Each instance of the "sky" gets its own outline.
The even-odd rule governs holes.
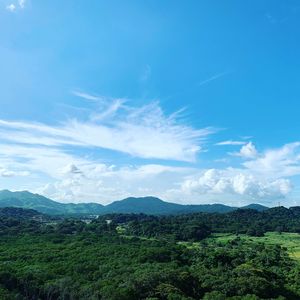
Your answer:
[[[209,203],[221,203],[240,206],[254,202],[270,206],[280,205],[300,205],[300,4],[298,0],[199,0],[195,1],[147,0],[76,1],[0,0],[0,189],[25,190],[41,194],[61,202],[96,202],[105,204],[131,196],[156,196],[171,202],[196,204]]]

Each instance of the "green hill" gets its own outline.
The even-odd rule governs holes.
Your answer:
[[[191,213],[198,212],[217,212],[221,213],[228,212],[235,210],[236,208],[220,204],[200,205],[184,205],[166,202],[158,198],[152,197],[143,197],[137,198],[131,197],[120,201],[116,201],[104,207],[104,212],[109,213],[142,213],[158,215],[171,214]]]
[[[7,190],[2,190],[4,191],[0,191],[0,207],[17,207],[29,209],[33,209],[42,213],[53,215],[74,214],[100,214],[103,208],[102,204],[90,203],[85,203],[77,204],[69,203],[67,204],[54,201],[38,194],[34,194],[27,191],[16,192],[12,192]]]
[[[29,209],[33,209],[39,212],[51,215],[90,214],[95,214],[97,215],[113,213],[140,213],[157,215],[178,214],[195,213],[199,212],[214,213],[225,213],[234,211],[238,208],[219,204],[187,205],[178,204],[167,202],[155,197],[144,197],[136,198],[132,197],[117,201],[114,202],[105,206],[95,203],[82,203],[78,204],[70,203],[61,203],[50,199],[40,195],[31,193],[27,191],[13,192],[6,190],[0,191],[0,207],[17,207]],[[251,208],[260,211],[267,209],[268,208],[258,204],[252,204],[244,208]]]

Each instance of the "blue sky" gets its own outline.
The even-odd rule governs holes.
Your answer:
[[[299,120],[300,76],[300,4],[297,0],[205,1],[68,1],[0,0],[0,189],[29,190],[62,201],[106,203],[129,196],[152,195],[180,203],[210,203],[215,202],[236,205],[257,202],[269,205],[281,204],[297,206],[300,195],[300,124]]]

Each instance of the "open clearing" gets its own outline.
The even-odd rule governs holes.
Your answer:
[[[253,237],[245,235],[239,235],[240,238],[245,240],[257,242],[262,242],[268,244],[277,244],[288,249],[288,253],[292,258],[298,260],[300,263],[300,234],[296,233],[287,233],[267,232],[264,237]],[[238,236],[234,234],[219,233],[221,234],[214,234],[209,238],[205,240],[207,241],[214,240],[221,243],[225,243],[234,239]]]

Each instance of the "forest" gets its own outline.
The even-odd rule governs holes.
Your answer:
[[[299,209],[276,208],[261,212],[249,209],[245,209],[223,214],[200,213],[174,216],[152,216],[140,214],[116,214],[103,216],[88,221],[77,218],[54,219],[31,210],[11,208],[0,210],[0,299],[6,300],[15,299],[47,299],[51,300],[62,299],[112,299],[116,300],[159,299],[173,300],[182,299],[220,299],[279,299],[300,299],[300,262],[289,254],[289,249],[279,244],[262,242],[259,238],[272,232],[276,235],[283,236],[291,232],[299,232],[300,224]],[[218,233],[231,233],[231,238],[225,241],[214,237]]]

